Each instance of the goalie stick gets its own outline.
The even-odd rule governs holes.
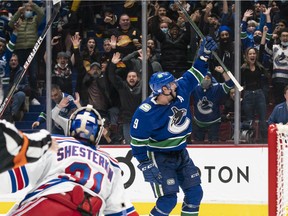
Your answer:
[[[235,85],[239,91],[240,93],[243,89],[243,87],[242,87],[234,76],[227,68],[223,62],[219,57],[217,53],[214,51],[212,51],[212,53],[215,58],[224,70],[228,75]],[[195,23],[190,17],[186,10],[183,7],[180,1],[181,0],[175,0],[180,10],[181,10],[185,17],[196,32],[201,38],[202,39],[206,38],[205,37],[201,31]]]
[[[0,118],[2,117],[15,92],[17,89],[17,88],[25,74],[29,66],[38,50],[44,39],[53,22],[57,15],[60,9],[61,3],[61,1],[59,0],[53,0],[53,12],[50,19],[47,23],[45,29],[43,30],[41,35],[40,35],[27,59],[23,66],[23,69],[21,73],[17,78],[17,79],[12,86],[8,93],[6,97],[3,101],[0,107]]]

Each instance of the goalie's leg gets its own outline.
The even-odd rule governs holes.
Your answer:
[[[81,213],[76,210],[74,210],[63,205],[59,203],[44,197],[41,197],[29,203],[24,205],[19,209],[11,214],[8,215],[13,216],[18,216],[16,215],[28,216],[40,216],[38,215],[45,216],[54,215],[81,216]]]

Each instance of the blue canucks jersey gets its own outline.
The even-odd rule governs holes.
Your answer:
[[[213,83],[213,86],[206,90],[203,89],[200,84],[196,87],[192,94],[193,95],[194,103],[194,119],[199,126],[203,126],[204,127],[212,124],[217,122],[221,122],[221,116],[220,109],[221,101],[229,92],[233,87],[234,85],[233,81],[230,78],[227,82],[221,83]]]
[[[207,72],[208,65],[204,60],[197,59],[193,67],[184,73],[182,77],[177,80],[178,86],[176,90],[177,94],[176,98],[167,105],[161,105],[156,103],[156,97],[153,96],[146,99],[137,109],[133,116],[130,128],[131,140],[131,145],[133,154],[139,161],[148,160],[147,151],[172,151],[184,149],[187,146],[186,139],[192,132],[192,115],[190,109],[190,99],[191,93],[198,84],[203,79]]]

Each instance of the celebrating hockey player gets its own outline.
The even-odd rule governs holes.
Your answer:
[[[86,107],[78,108],[71,116],[68,122],[69,134],[73,137],[57,136],[53,136],[56,140],[58,144],[58,152],[48,151],[38,161],[0,174],[1,183],[0,188],[0,193],[12,193],[22,189],[29,185],[33,187],[21,202],[16,209],[14,209],[7,215],[52,216],[104,215],[134,216],[138,215],[130,201],[126,198],[121,174],[121,170],[117,161],[104,152],[97,149],[97,145],[103,131],[103,120],[98,112],[90,105]]]
[[[185,195],[182,207],[181,215],[198,215],[200,203],[203,195],[200,176],[196,166],[195,166],[186,149],[186,138],[191,134],[192,128],[192,118],[190,108],[190,97],[191,93],[198,84],[203,79],[207,72],[208,64],[207,62],[211,54],[217,47],[216,43],[211,37],[207,37],[202,41],[199,53],[199,58],[195,61],[194,66],[183,74],[177,81],[172,74],[168,72],[158,72],[153,74],[150,79],[149,84],[154,96],[146,99],[138,108],[134,114],[131,125],[131,144],[133,155],[139,162],[138,168],[143,172],[145,181],[150,182],[155,196],[157,200],[155,207],[151,210],[150,215],[157,216],[165,216],[170,214],[177,202],[177,195],[180,186]]]

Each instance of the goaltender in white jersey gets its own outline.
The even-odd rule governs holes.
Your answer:
[[[68,134],[74,137],[56,136],[52,136],[58,142],[58,148],[57,153],[50,150],[41,158],[37,162],[28,164],[8,171],[0,174],[1,183],[0,186],[0,193],[12,193],[22,189],[31,184],[33,188],[19,204],[18,208],[12,211],[9,215],[25,215],[34,216],[39,215],[43,216],[78,215],[122,215],[137,216],[138,214],[131,203],[126,196],[121,174],[121,170],[116,159],[112,158],[108,154],[97,149],[97,144],[102,133],[103,129],[103,122],[98,112],[89,105],[78,109],[70,117],[68,126],[70,129]]]

